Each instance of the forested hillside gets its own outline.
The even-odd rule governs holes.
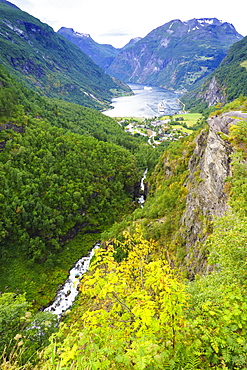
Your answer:
[[[101,141],[117,144],[129,150],[135,154],[138,160],[138,165],[142,170],[147,167],[152,168],[158,156],[152,147],[148,146],[140,139],[132,137],[123,131],[123,130],[116,121],[92,109],[63,101],[59,99],[50,99],[42,96],[24,87],[13,78],[6,70],[3,66],[0,66],[0,85],[1,121],[3,123],[11,122],[20,126],[25,125],[28,118],[30,117],[47,121],[54,126],[79,134],[86,136],[91,136]]]
[[[22,11],[16,7],[10,6],[0,0],[0,62],[4,65],[29,87],[42,94],[51,97],[55,97],[82,105],[100,110],[109,107],[112,97],[132,92],[129,87],[106,74],[103,69],[96,65],[89,57],[73,44],[53,31],[53,29],[27,13]]]
[[[45,96],[29,88],[16,70],[32,66],[20,57],[15,71],[6,63],[0,66],[0,330],[0,370],[247,370],[247,295],[246,272],[247,250],[247,102],[242,82],[246,67],[243,38],[240,51],[234,44],[219,73],[222,79],[225,72],[226,88],[236,99],[227,104],[217,104],[203,112],[203,117],[189,134],[154,148],[140,136],[136,137],[126,133],[119,123],[96,110],[61,99]],[[53,300],[58,288],[67,278],[70,267],[82,256],[86,255],[97,241],[98,246],[88,271],[80,280],[78,297],[72,308],[63,314],[59,322],[57,315],[45,311],[45,307]],[[39,38],[45,28],[35,21],[31,27],[24,13],[15,8],[0,4],[0,21],[4,26],[4,58],[17,51],[16,36],[25,39],[24,27]],[[137,200],[140,194],[140,181],[146,167],[148,171],[145,187],[148,196],[142,208]],[[14,30],[1,18],[5,11],[21,23]],[[14,49],[6,49],[7,28],[11,28],[10,41]],[[233,69],[240,87],[239,91],[232,84]],[[171,117],[172,122],[180,123]]]
[[[25,88],[12,77],[2,66],[0,72],[0,120],[1,206],[1,261],[0,265],[1,271],[0,291],[27,292],[28,301],[34,299],[37,307],[47,304],[52,298],[59,283],[63,281],[71,264],[91,247],[97,236],[90,238],[90,234],[98,234],[117,219],[124,213],[132,211],[135,206],[134,197],[138,195],[138,187],[143,170],[147,167],[152,168],[159,154],[142,140],[126,134],[116,121],[94,110],[59,100],[43,97]],[[47,272],[52,278],[47,280]]]
[[[207,79],[201,87],[186,94],[182,97],[182,101],[186,104],[186,108],[192,111],[201,111],[218,103],[220,104],[224,104],[238,98],[241,94],[246,97],[247,93],[247,36],[231,46],[226,56],[220,65]]]

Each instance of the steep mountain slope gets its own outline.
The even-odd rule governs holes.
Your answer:
[[[223,23],[217,19],[193,19],[186,22],[179,20],[173,20],[154,30],[138,42],[133,46],[120,53],[108,69],[108,73],[126,82],[147,83],[173,89],[190,90],[195,83],[199,82],[216,68],[220,63],[231,45],[242,38],[231,24],[227,23]]]
[[[109,67],[109,66],[116,57],[119,54],[120,50],[115,48],[111,45],[104,44],[100,44],[94,41],[89,34],[82,33],[76,32],[71,28],[62,27],[57,32],[76,45],[85,53],[97,64],[101,67],[105,69]]]
[[[115,48],[111,45],[107,44],[100,44],[94,41],[89,34],[81,33],[75,31],[71,28],[62,27],[57,32],[76,45],[96,63],[96,64],[105,69],[107,69],[115,59],[121,51],[122,51],[133,45],[142,38],[136,38],[132,39],[122,48]]]
[[[201,87],[194,90],[182,97],[181,100],[185,103],[188,109],[201,110],[207,107],[210,107],[218,103],[224,104],[238,98],[241,94],[247,96],[247,37],[246,37],[231,46],[227,55],[223,60],[219,67],[209,76]]]
[[[18,77],[25,81],[28,86],[34,88],[41,93],[48,96],[61,98],[65,100],[75,102],[79,104],[100,109],[108,106],[111,99],[116,94],[130,91],[128,87],[109,76],[99,67],[85,54],[77,47],[53,31],[53,29],[47,25],[42,23],[37,19],[18,9],[7,5],[0,2],[0,63],[4,64],[9,70],[15,71]]]

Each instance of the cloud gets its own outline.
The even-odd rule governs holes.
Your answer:
[[[133,33],[129,30],[119,29],[110,29],[110,30],[104,33],[99,35],[101,37],[122,37],[129,36]]]

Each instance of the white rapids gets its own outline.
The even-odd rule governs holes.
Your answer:
[[[95,249],[99,248],[99,243],[97,243],[90,252],[88,256],[80,258],[72,268],[69,273],[69,276],[62,287],[58,291],[54,300],[49,306],[44,309],[44,311],[49,312],[56,314],[59,318],[71,307],[77,296],[79,292],[78,287],[80,280],[82,276],[88,269],[92,258],[94,254]]]

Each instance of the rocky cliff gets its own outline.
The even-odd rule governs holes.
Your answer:
[[[225,190],[225,181],[231,174],[231,155],[233,150],[228,141],[223,139],[224,135],[228,134],[229,126],[239,120],[247,120],[247,113],[237,112],[228,112],[218,116],[211,117],[208,121],[209,129],[203,130],[196,139],[196,147],[192,156],[189,162],[189,174],[186,185],[188,190],[186,202],[186,209],[181,220],[182,230],[182,235],[185,241],[187,270],[192,278],[195,273],[207,270],[205,251],[201,251],[200,243],[204,241],[210,231],[212,216],[222,217],[229,209],[227,193]]]

